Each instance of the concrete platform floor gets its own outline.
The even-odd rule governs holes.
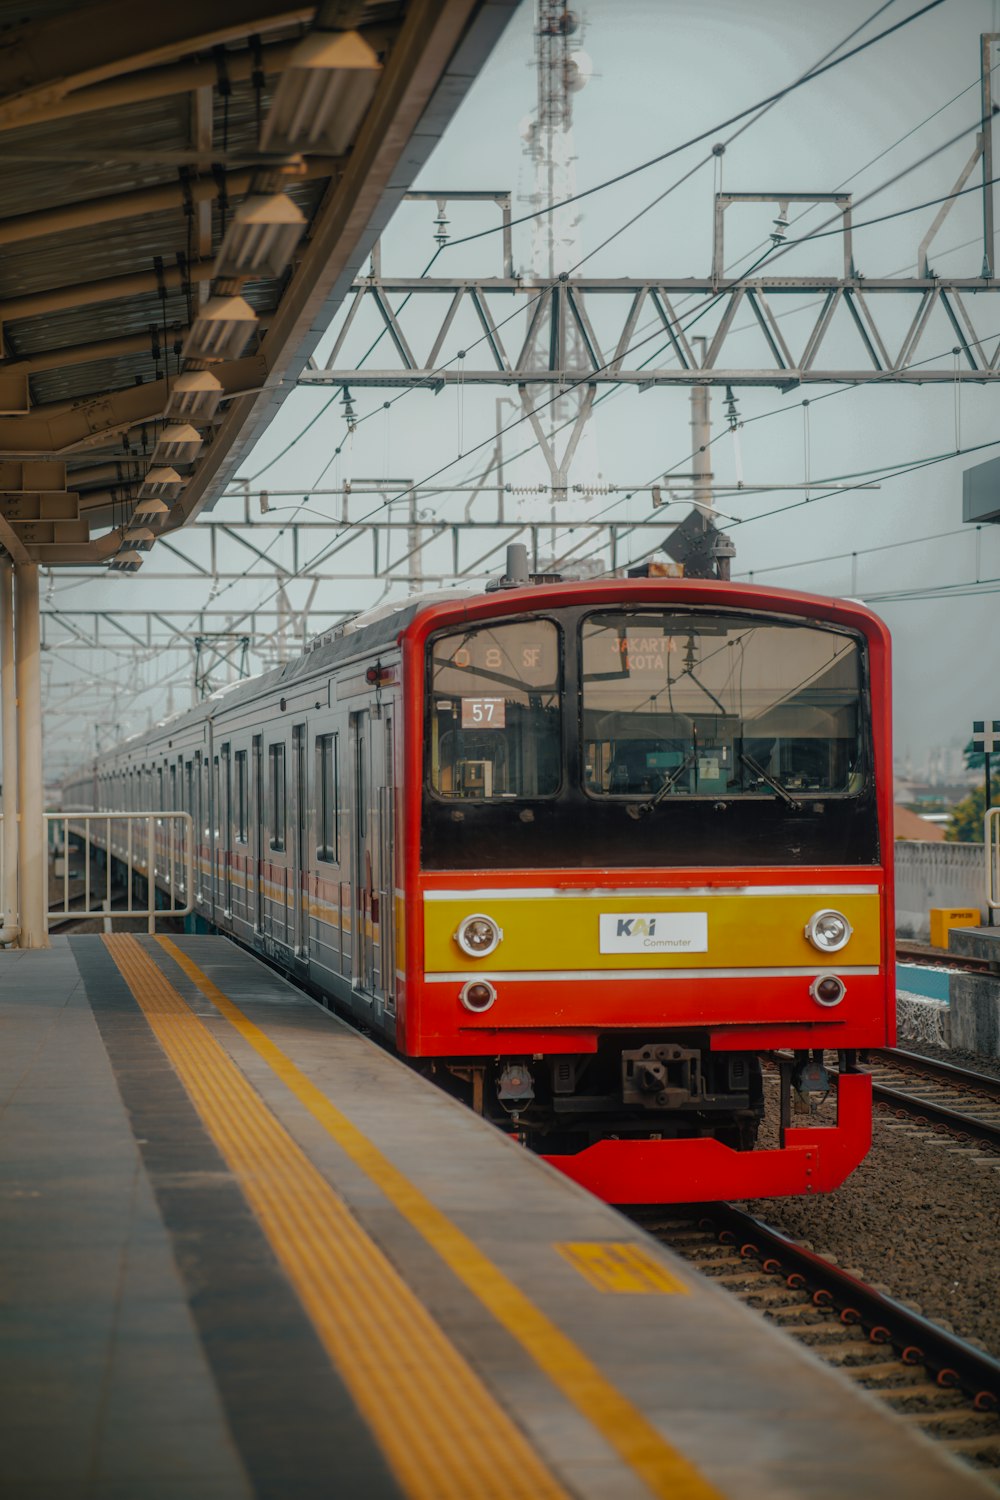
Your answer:
[[[223,939],[114,936],[56,939],[50,952],[0,954],[0,1495],[16,1500],[207,1500],[440,1497],[720,1500],[967,1499],[992,1489],[631,1226]]]

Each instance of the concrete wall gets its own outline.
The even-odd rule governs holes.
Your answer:
[[[986,919],[985,892],[985,857],[983,843],[967,844],[934,843],[900,840],[895,843],[896,929],[898,936],[925,942],[929,940],[929,908],[934,907],[969,906],[979,908],[984,924]]]

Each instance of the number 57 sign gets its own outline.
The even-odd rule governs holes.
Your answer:
[[[498,697],[462,697],[461,724],[462,728],[505,728],[505,699]]]

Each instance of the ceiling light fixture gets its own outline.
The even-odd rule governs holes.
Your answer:
[[[279,277],[285,272],[306,226],[306,219],[296,204],[284,192],[270,195],[251,194],[237,207],[219,249],[214,266],[214,275],[218,278],[246,277],[250,276]]]
[[[150,497],[146,497],[139,500],[135,507],[133,514],[133,522],[137,519],[142,518],[148,520],[154,517],[168,513],[170,507],[161,499]]]
[[[130,548],[135,548],[143,553],[151,550],[154,544],[155,538],[153,531],[146,527],[136,525],[133,517],[126,530],[125,537],[125,544]]]
[[[313,31],[296,46],[278,84],[260,135],[261,150],[273,152],[310,152],[342,156],[350,147],[374,95],[382,69],[375,50],[358,31]]]
[[[152,467],[147,473],[138,490],[140,500],[149,498],[174,499],[180,495],[186,482],[173,467]]]
[[[196,459],[203,445],[204,440],[200,432],[190,424],[176,423],[165,426],[159,436],[153,452],[153,464],[191,463]]]
[[[236,295],[211,297],[200,309],[186,336],[182,350],[184,359],[204,360],[211,362],[239,358],[258,322],[257,314],[245,299]]]
[[[165,414],[170,418],[199,419],[206,420],[213,417],[224,394],[224,389],[220,381],[208,370],[193,370],[184,372],[174,380]]]

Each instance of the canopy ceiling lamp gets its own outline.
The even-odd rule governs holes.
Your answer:
[[[184,358],[212,362],[239,358],[258,323],[257,314],[245,299],[235,295],[211,297],[199,310],[184,341],[182,352]]]
[[[112,559],[109,566],[111,570],[124,573],[136,572],[142,566],[143,556],[139,551],[129,547],[123,547]]]
[[[213,417],[224,394],[224,388],[218,379],[208,370],[193,370],[182,373],[173,382],[166,411],[166,417],[193,420],[208,420]]]
[[[135,524],[134,518],[125,531],[125,543],[127,547],[136,549],[141,552],[151,551],[156,537],[150,528]]]
[[[248,277],[280,277],[286,270],[306,226],[306,219],[296,204],[284,192],[269,195],[251,194],[236,209],[219,249],[214,266],[214,275],[219,278]]]
[[[169,513],[169,506],[160,498],[146,497],[139,500],[134,509],[132,524],[139,520],[150,520],[157,516]]]
[[[196,459],[203,445],[204,440],[200,432],[193,426],[183,423],[174,423],[164,427],[160,434],[152,455],[154,464],[191,463]]]
[[[343,156],[351,145],[373,97],[382,71],[378,54],[358,31],[313,31],[296,46],[278,84],[260,135],[261,150],[272,152],[308,152]]]
[[[173,467],[152,467],[147,473],[138,490],[139,499],[155,498],[164,500],[177,498],[181,493],[186,482]]]

